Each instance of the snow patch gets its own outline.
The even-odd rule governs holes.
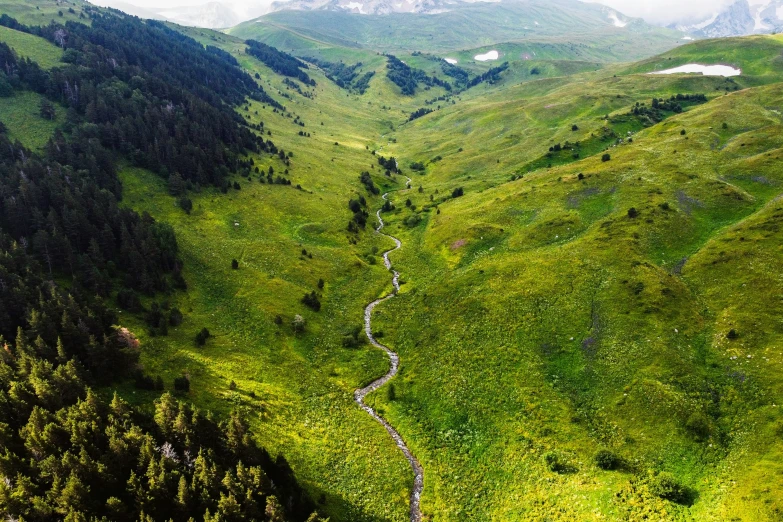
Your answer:
[[[722,76],[724,77],[737,76],[741,74],[741,70],[725,65],[713,65],[687,64],[682,66],[662,71],[657,71],[648,74],[668,74],[691,73],[702,74],[706,76]]]
[[[686,36],[680,39],[684,40],[688,40],[690,41],[694,40],[694,38],[689,36]]]
[[[478,54],[473,58],[477,61],[491,61],[499,59],[499,54],[497,50],[492,50],[483,54]]]
[[[534,23],[536,26],[541,25],[536,21],[534,21]]]
[[[781,6],[776,9],[776,15],[778,19],[783,20],[783,6]]]
[[[353,1],[345,4],[344,6],[348,8],[349,9],[358,9],[359,13],[361,14],[365,14],[362,8],[363,8],[363,4],[359,2],[355,2]]]
[[[613,23],[615,27],[624,28],[627,24],[627,22],[625,22],[619,19],[616,13],[612,12],[609,14],[609,18]]]
[[[450,64],[455,65],[459,62],[458,61],[457,59],[449,58],[444,58],[445,61]]]

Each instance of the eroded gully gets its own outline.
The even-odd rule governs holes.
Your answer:
[[[393,289],[391,293],[370,303],[365,309],[364,318],[364,324],[365,332],[371,345],[384,351],[389,357],[391,366],[388,372],[365,387],[355,391],[354,396],[358,405],[384,427],[410,464],[414,475],[414,483],[410,498],[410,522],[421,522],[420,498],[423,487],[423,469],[404,441],[398,431],[394,428],[373,409],[363,401],[368,394],[377,390],[388,382],[399,372],[399,355],[386,346],[380,343],[373,337],[371,324],[372,312],[377,305],[396,296],[400,288],[399,281],[399,273],[393,269],[389,258],[389,254],[402,248],[402,242],[398,239],[382,232],[384,225],[381,215],[381,209],[376,213],[379,224],[375,232],[393,240],[396,247],[383,253],[384,266],[393,274]],[[388,192],[382,196],[385,202],[388,197]],[[409,177],[406,187],[410,186],[411,179]]]

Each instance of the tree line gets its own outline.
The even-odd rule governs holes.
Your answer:
[[[151,170],[166,177],[175,172],[194,183],[219,185],[224,178],[237,170],[239,157],[248,151],[267,152],[272,144],[250,130],[233,107],[249,97],[281,108],[248,74],[241,70],[233,57],[215,48],[205,49],[201,44],[154,21],[143,22],[137,18],[93,13],[90,26],[74,22],[38,27],[23,26],[6,15],[0,16],[0,24],[43,37],[64,48],[64,65],[47,72],[28,59],[18,59],[5,44],[0,47],[0,61],[4,67],[0,75],[0,82],[7,81],[15,88],[28,88],[67,108],[66,117],[68,127],[84,124],[83,131],[107,148],[124,154],[134,165]]]
[[[321,68],[324,72],[328,79],[335,83],[339,87],[348,90],[352,90],[364,95],[369,85],[369,82],[375,73],[373,70],[360,75],[360,69],[363,65],[362,61],[352,65],[347,65],[342,62],[330,62],[325,60],[314,58],[307,58],[308,61]]]
[[[386,55],[387,59],[387,78],[401,88],[402,94],[407,96],[414,95],[420,82],[428,87],[439,86],[451,92],[452,86],[448,83],[434,76],[428,76],[424,71],[410,67],[393,55]]]
[[[253,40],[247,40],[247,53],[258,59],[277,73],[286,76],[296,78],[306,85],[311,86],[315,86],[316,82],[312,79],[302,70],[307,68],[306,64],[298,59],[269,45]]]
[[[0,449],[0,512],[11,520],[179,521],[318,520],[313,503],[299,486],[284,459],[273,459],[253,441],[246,422],[237,413],[222,423],[165,393],[156,403],[154,416],[143,413],[119,399],[103,400],[90,389],[131,378],[151,389],[164,389],[165,382],[145,376],[139,362],[140,346],[133,333],[121,326],[108,301],[116,291],[119,305],[143,312],[137,293],[156,294],[184,288],[176,238],[170,226],[120,206],[121,188],[114,163],[118,151],[138,165],[156,164],[158,172],[175,172],[195,182],[214,182],[237,165],[244,147],[262,146],[252,133],[238,122],[229,103],[264,93],[219,51],[205,48],[159,24],[128,17],[92,14],[92,28],[74,23],[31,29],[3,16],[0,23],[50,39],[65,49],[63,66],[47,72],[28,59],[22,60],[5,44],[0,44],[0,79],[14,91],[32,89],[51,101],[47,111],[66,106],[66,123],[38,153],[8,139],[5,126],[0,124]],[[154,307],[146,313],[148,323],[159,329],[182,321],[181,311]],[[186,393],[191,382],[184,374],[174,381],[174,389]]]

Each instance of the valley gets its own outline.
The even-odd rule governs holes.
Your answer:
[[[424,16],[384,32],[385,17],[285,11],[222,32],[162,23],[157,37],[180,43],[194,60],[248,73],[250,93],[231,106],[237,125],[265,145],[255,150],[226,147],[241,160],[208,183],[191,168],[179,178],[118,145],[111,151],[121,189],[117,206],[171,227],[186,288],[137,291],[140,310],[122,305],[123,268],[117,268],[100,300],[139,341],[138,367],[178,399],[225,420],[241,413],[254,440],[301,484],[313,508],[292,515],[304,495],[281,502],[288,520],[302,520],[313,511],[333,521],[522,520],[777,520],[783,508],[783,390],[781,252],[783,40],[779,34],[684,42],[676,31],[616,26],[600,8],[565,2],[559,11],[524,14],[515,3],[508,12],[572,29],[568,37],[547,28],[533,38],[505,26],[492,33],[494,10],[477,4],[473,18],[451,12],[444,27]],[[101,138],[98,127],[112,120],[108,108],[69,107],[49,91],[32,89],[14,76],[8,96],[0,98],[1,135],[37,154],[53,154],[50,136]],[[1,24],[0,41],[49,72],[75,64],[111,71],[42,36]],[[30,25],[94,15],[88,4],[0,1],[0,12]],[[115,393],[131,407],[154,416],[162,393],[126,375],[91,387],[108,403]],[[155,84],[120,75],[108,82],[119,98],[141,104]],[[651,74],[690,64],[725,66],[733,75]],[[150,324],[150,312],[181,310],[180,324]],[[81,295],[81,276],[69,276],[64,263],[58,284]],[[241,520],[222,501],[208,504],[218,520]],[[16,389],[6,371],[0,380],[4,396],[17,397]],[[248,52],[247,38],[271,45],[275,51]],[[227,100],[241,88],[222,77],[223,95]],[[41,116],[46,99],[54,100],[53,118]],[[11,217],[11,196],[5,192],[1,209]],[[24,242],[2,239],[4,253]],[[0,493],[0,507],[8,512],[10,493]],[[483,61],[474,58],[491,50],[499,57]],[[135,74],[152,74],[140,59]],[[171,388],[184,377],[189,389]]]

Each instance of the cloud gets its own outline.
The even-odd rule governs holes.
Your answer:
[[[667,24],[679,21],[688,20],[694,21],[705,19],[726,7],[737,0],[611,0],[599,0],[599,3],[609,6],[629,16],[644,18],[648,22],[660,24]]]

